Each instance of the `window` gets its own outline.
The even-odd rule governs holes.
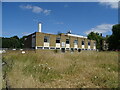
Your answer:
[[[49,42],[49,37],[48,36],[44,36],[44,42]]]
[[[66,50],[69,50],[69,48],[66,48]]]
[[[44,47],[44,49],[49,49],[49,47]]]
[[[84,41],[82,41],[82,45],[84,45]]]
[[[56,38],[56,43],[60,43],[60,38]]]
[[[77,50],[77,48],[73,49],[76,50]]]
[[[56,49],[53,47],[49,48],[52,49]]]
[[[59,49],[61,48],[57,48],[55,49]]]
[[[65,52],[65,48],[61,48],[61,51],[64,52]]]
[[[78,45],[78,40],[74,40],[74,44],[77,45]]]
[[[66,44],[69,44],[69,39],[66,39]]]
[[[96,46],[96,42],[94,42],[94,46]]]
[[[81,52],[81,49],[78,49],[78,52]]]
[[[43,47],[37,47],[37,49],[43,49]]]
[[[89,47],[90,46],[90,42],[88,42]]]
[[[71,51],[74,52],[74,48],[71,48]]]

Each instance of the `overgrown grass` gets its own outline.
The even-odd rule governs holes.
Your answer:
[[[51,51],[47,51],[43,50],[45,51],[36,51],[38,52],[32,51],[27,51],[25,52],[27,53],[23,54],[19,51],[8,51],[7,53],[3,54],[3,61],[7,63],[7,65],[3,66],[3,74],[7,73],[7,80],[9,81],[9,85],[13,88],[52,88],[79,88],[117,88],[118,86],[118,53],[116,52],[103,52],[87,51],[83,51],[79,53],[78,52],[70,53],[69,52],[65,53],[55,52]],[[4,80],[3,83],[3,87],[6,87],[5,84]]]

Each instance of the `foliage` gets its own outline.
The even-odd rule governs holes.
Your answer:
[[[100,50],[102,49],[102,42],[103,38],[101,34],[100,36],[99,33],[96,33],[93,32],[89,33],[87,37],[88,37],[88,39],[97,41],[96,42],[96,48]]]
[[[108,38],[109,48],[111,50],[120,50],[120,24],[117,24],[113,26],[112,31],[112,35]]]
[[[103,37],[97,33],[92,32],[88,34],[88,39],[96,40],[96,45],[97,49],[102,50],[102,41],[105,40],[106,42],[107,44],[108,42],[108,46],[109,50],[120,50],[120,24],[117,24],[113,26],[112,29],[112,35],[108,36],[108,35],[105,37]]]
[[[20,38],[17,36],[12,36],[14,37],[6,38],[2,37],[2,48],[23,48],[23,41],[26,36],[24,36],[21,38]]]

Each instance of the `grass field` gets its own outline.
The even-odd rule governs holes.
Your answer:
[[[118,53],[116,52],[101,52],[89,51],[85,51],[78,53],[79,52],[69,53],[56,53],[52,51],[39,51],[36,53],[33,51],[28,51],[24,54],[23,54],[19,51],[8,51],[7,53],[3,54],[2,60],[7,63],[3,67],[3,88],[7,87],[6,86],[6,85],[12,88],[117,88],[118,86]]]

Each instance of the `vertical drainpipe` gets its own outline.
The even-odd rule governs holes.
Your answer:
[[[79,49],[78,40],[78,36],[77,39],[77,51]]]
[[[37,34],[35,32],[35,51],[37,49],[36,42],[37,38],[36,40],[36,36]]]

